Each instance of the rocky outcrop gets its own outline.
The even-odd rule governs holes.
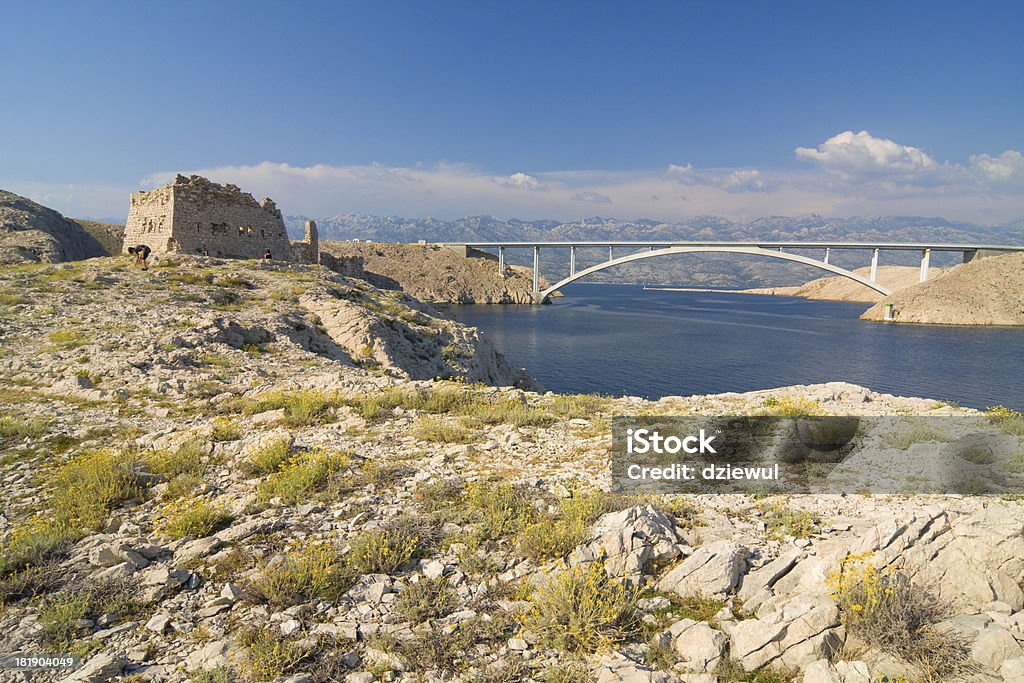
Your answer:
[[[0,264],[73,261],[105,255],[105,248],[79,224],[64,217],[59,213],[21,196],[0,189]]]
[[[499,272],[496,258],[491,254],[471,249],[468,256],[437,245],[392,244],[357,242],[329,242],[321,242],[321,251],[344,261],[361,258],[366,279],[379,287],[397,289],[422,301],[438,303],[483,304],[527,304],[532,302],[532,270],[518,266],[508,266],[504,278]],[[548,286],[545,280],[541,287]]]
[[[830,276],[813,280],[799,286],[746,289],[742,293],[801,297],[814,300],[820,300],[877,302],[885,299],[883,295],[845,276]],[[895,292],[919,284],[920,268],[911,266],[880,266],[877,270],[877,282]],[[942,276],[947,270],[932,268],[929,272],[929,278],[934,279]],[[864,277],[870,277],[870,267],[863,267],[852,271]]]
[[[901,290],[871,307],[860,317],[865,320],[884,321],[886,304],[893,305],[893,322],[959,325],[1024,325],[1024,252],[977,259],[949,270],[945,276]]]

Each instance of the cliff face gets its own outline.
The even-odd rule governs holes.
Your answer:
[[[443,303],[486,304],[531,303],[532,273],[530,269],[511,265],[503,279],[499,273],[497,263],[493,255],[482,252],[472,252],[478,256],[468,258],[440,247],[403,244],[363,243],[329,241],[321,243],[321,250],[336,257],[359,257],[363,259],[363,267],[366,279],[379,287],[397,289],[423,301]]]
[[[105,255],[104,247],[80,225],[57,212],[18,195],[0,189],[0,264],[55,262],[78,260]]]
[[[1016,253],[980,259],[950,269],[945,276],[901,290],[870,308],[862,315],[862,319],[880,321],[884,319],[886,302],[893,304],[894,322],[960,325],[1024,325],[1024,253]]]

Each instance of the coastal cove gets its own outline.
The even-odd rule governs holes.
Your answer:
[[[639,285],[573,284],[548,306],[456,305],[447,309],[458,321],[481,329],[515,366],[524,368],[548,390],[559,392],[586,392],[647,397],[750,391],[788,385],[846,381],[896,395],[926,397],[981,409],[997,404],[1024,409],[1024,328],[881,324],[858,320],[868,304],[723,292],[643,290]]]

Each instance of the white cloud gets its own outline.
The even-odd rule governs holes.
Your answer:
[[[1007,150],[997,157],[993,157],[987,154],[974,155],[970,157],[970,162],[973,167],[989,178],[995,180],[1008,180],[1014,178],[1024,178],[1024,154],[1014,150]]]
[[[735,171],[727,175],[720,182],[721,187],[729,192],[758,191],[764,191],[766,187],[765,179],[758,170],[749,169]]]
[[[842,173],[886,173],[909,174],[931,171],[939,167],[938,162],[919,148],[899,144],[891,140],[872,136],[867,130],[855,134],[851,131],[846,131],[830,138],[815,148],[797,147],[794,152],[798,158],[818,163],[826,169]]]
[[[845,132],[813,148],[798,148],[796,156],[816,163],[798,172],[759,168],[703,169],[675,164],[647,171],[576,170],[519,172],[501,176],[472,165],[446,162],[433,165],[389,166],[380,164],[299,166],[278,162],[185,169],[176,172],[202,174],[218,182],[235,184],[257,197],[271,196],[285,213],[320,217],[350,212],[417,217],[453,218],[488,213],[503,218],[574,220],[586,215],[588,205],[602,204],[601,215],[626,219],[639,218],[673,221],[700,215],[717,215],[736,220],[749,220],[766,215],[940,215],[952,219],[994,224],[1024,217],[1024,155],[1012,149],[998,155],[976,154],[963,164],[939,161],[916,148],[861,133]],[[0,186],[31,198],[72,216],[125,216],[129,194],[141,186],[85,186],[21,182],[0,178]],[[153,173],[142,180],[141,188],[151,188],[172,181],[176,171]]]
[[[545,185],[541,183],[534,177],[521,172],[517,172],[509,176],[499,177],[494,177],[494,182],[503,187],[514,189],[521,189],[531,191],[543,191],[547,189]]]
[[[572,200],[577,201],[608,204],[612,203],[612,199],[607,195],[595,192],[586,191],[571,195]]]

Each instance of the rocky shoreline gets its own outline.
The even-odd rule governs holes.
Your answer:
[[[34,673],[34,681],[456,681],[633,682],[945,680],[1016,681],[1024,675],[1024,503],[1013,497],[860,495],[767,497],[751,495],[627,496],[609,493],[609,418],[618,415],[737,415],[813,411],[857,415],[978,415],[973,411],[924,399],[889,396],[844,383],[646,401],[635,397],[564,396],[539,392],[475,331],[452,322],[419,301],[320,269],[195,258],[165,261],[144,274],[115,259],[0,269],[1,404],[0,522],[0,651],[73,652],[85,662],[76,672]],[[920,616],[912,642],[888,640],[863,615],[860,589],[895,593]],[[0,681],[23,681],[20,672],[3,671]]]

